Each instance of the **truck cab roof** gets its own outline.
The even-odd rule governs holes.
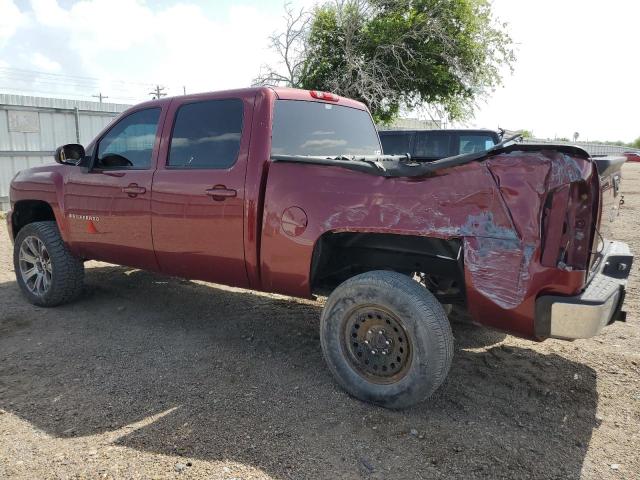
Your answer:
[[[137,104],[133,108],[138,109],[154,105],[161,105],[169,102],[174,98],[198,100],[237,96],[242,97],[252,96],[262,92],[274,92],[277,99],[319,102],[351,107],[361,110],[367,110],[367,106],[358,101],[326,92],[321,92],[292,88],[259,86],[253,87],[227,90],[203,92],[192,94],[166,97]]]

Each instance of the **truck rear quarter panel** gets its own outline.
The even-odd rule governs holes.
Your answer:
[[[311,296],[310,269],[314,246],[319,238],[327,232],[363,232],[426,236],[445,239],[458,238],[463,240],[466,293],[469,311],[476,322],[495,327],[526,337],[533,337],[535,298],[544,291],[570,295],[578,292],[584,283],[585,271],[566,271],[540,265],[540,224],[545,195],[550,188],[577,180],[591,178],[593,167],[588,160],[552,151],[503,153],[486,160],[444,170],[431,177],[418,179],[387,178],[355,172],[337,167],[275,162],[270,164],[266,188],[260,256],[261,285],[265,290],[306,297]],[[298,228],[290,228],[291,212],[303,211],[306,218],[293,219]]]

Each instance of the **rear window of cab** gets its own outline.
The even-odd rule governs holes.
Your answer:
[[[368,112],[364,110],[328,103],[296,100],[276,100],[275,105],[272,132],[272,155],[322,156],[333,157],[343,155],[380,155],[381,148],[376,128]]]

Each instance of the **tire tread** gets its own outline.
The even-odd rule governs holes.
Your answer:
[[[392,290],[407,297],[406,300],[411,303],[418,312],[419,321],[426,322],[427,328],[432,334],[437,346],[436,365],[426,366],[430,375],[429,388],[413,388],[396,398],[390,398],[386,401],[377,401],[373,402],[383,406],[393,408],[403,408],[424,400],[433,394],[442,384],[445,380],[451,365],[454,351],[453,336],[448,318],[441,305],[435,297],[423,286],[406,275],[390,271],[371,271],[350,278],[337,287],[328,299],[322,315],[321,330],[321,342],[323,351],[329,367],[333,375],[346,390],[353,394],[356,389],[353,385],[349,385],[339,372],[337,367],[334,363],[337,352],[333,351],[337,346],[327,339],[327,327],[326,322],[330,321],[333,307],[340,297],[347,296],[355,289],[371,287],[377,287],[383,290]],[[363,379],[359,388],[366,388],[368,382]]]
[[[55,221],[32,222],[21,229],[16,239],[15,246],[14,260],[16,275],[19,279],[19,283],[30,302],[43,307],[52,307],[71,302],[78,297],[82,290],[84,278],[84,265],[82,261],[71,253],[61,236]],[[53,269],[51,291],[44,297],[37,297],[26,291],[20,278],[18,258],[18,252],[23,238],[28,235],[36,235],[44,242],[52,261]]]

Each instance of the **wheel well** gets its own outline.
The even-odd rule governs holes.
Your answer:
[[[442,303],[464,305],[464,277],[462,251],[462,243],[460,239],[445,239],[406,235],[351,232],[328,232],[321,236],[314,247],[310,276],[312,293],[324,295],[329,293],[338,285],[347,279],[358,274],[374,270],[391,270],[417,277]]]
[[[49,204],[43,201],[35,200],[24,200],[16,203],[13,208],[12,221],[14,239],[16,237],[21,228],[28,224],[39,221],[55,221],[55,216],[51,207]]]

